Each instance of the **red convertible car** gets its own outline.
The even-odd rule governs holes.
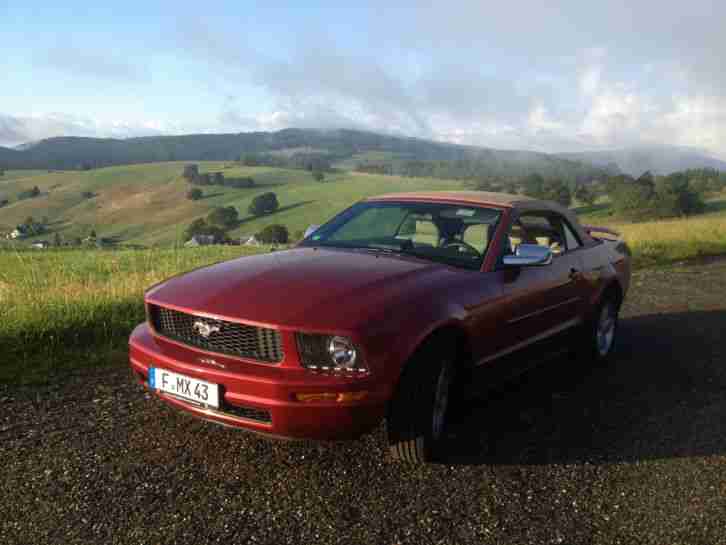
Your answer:
[[[372,429],[385,418],[391,453],[395,458],[422,463],[434,456],[444,437],[448,403],[463,395],[461,385],[493,380],[516,373],[552,348],[576,344],[592,361],[605,360],[614,349],[619,310],[629,285],[631,262],[628,247],[620,240],[593,236],[601,229],[582,227],[573,213],[557,204],[516,195],[476,192],[424,192],[383,195],[356,203],[313,231],[293,249],[235,259],[177,276],[149,289],[145,297],[148,320],[135,329],[130,339],[130,362],[135,378],[169,404],[204,419],[277,437],[317,439],[353,438]]]

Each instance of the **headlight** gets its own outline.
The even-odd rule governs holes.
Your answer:
[[[347,369],[355,368],[357,352],[351,341],[345,337],[335,336],[330,339],[328,346],[328,352],[332,361],[334,366]]]
[[[362,359],[358,350],[349,338],[340,336],[320,335],[316,334],[296,333],[296,340],[301,364],[308,369],[325,372],[334,372],[358,374],[367,372],[369,369]]]

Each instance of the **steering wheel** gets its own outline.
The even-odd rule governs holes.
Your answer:
[[[467,253],[474,255],[478,258],[482,257],[482,254],[474,247],[466,242],[462,241],[453,240],[445,243],[440,247],[444,248],[453,247],[457,247],[463,249]]]

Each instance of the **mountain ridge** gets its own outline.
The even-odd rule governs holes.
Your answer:
[[[19,146],[23,149],[0,148],[0,168],[75,169],[169,161],[234,161],[247,154],[284,154],[289,151],[314,149],[332,162],[348,161],[353,168],[360,162],[371,163],[370,154],[378,154],[374,162],[395,163],[426,162],[458,162],[457,169],[465,173],[461,177],[472,177],[472,171],[460,168],[462,163],[474,162],[474,175],[521,176],[535,171],[550,176],[563,176],[569,179],[594,177],[602,173],[602,168],[540,152],[520,150],[502,150],[346,129],[284,129],[274,132],[260,132],[213,134],[194,134],[174,136],[147,136],[124,139],[76,137],[55,137]],[[444,175],[448,174],[444,165]]]
[[[505,150],[349,129],[305,129],[290,128],[271,132],[262,131],[212,134],[188,134],[172,136],[144,136],[120,139],[63,136],[28,142],[12,148],[0,147],[0,168],[75,169],[169,161],[234,161],[247,154],[277,155],[318,154],[354,169],[361,164],[382,164],[400,174],[401,164],[429,162],[458,162],[455,169],[430,168],[435,176],[456,177],[463,171],[462,177],[501,176],[521,176],[532,172],[579,181],[604,174],[625,173],[636,176],[647,170],[657,174],[666,174],[683,169],[708,167],[726,171],[726,162],[690,148],[666,147],[644,147],[624,149],[560,153],[548,153],[525,150]],[[466,162],[476,162],[474,170],[459,167]],[[415,172],[422,171],[420,163]]]

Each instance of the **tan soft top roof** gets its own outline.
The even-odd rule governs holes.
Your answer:
[[[476,191],[423,191],[421,192],[412,192],[392,193],[371,197],[367,200],[373,201],[382,200],[436,200],[462,202],[476,204],[493,205],[503,207],[513,207],[525,202],[529,205],[536,200],[526,196],[492,192]]]

